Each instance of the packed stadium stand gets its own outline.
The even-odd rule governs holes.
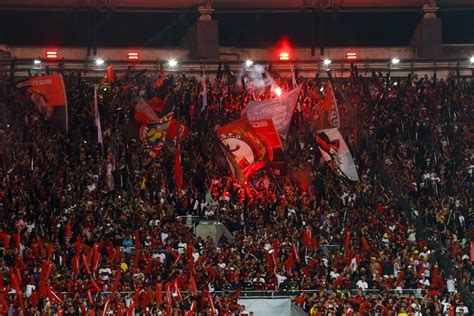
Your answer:
[[[474,58],[473,20],[465,19],[465,43],[452,43],[445,24],[454,23],[443,14],[474,12],[472,1],[367,1],[363,0],[253,1],[115,1],[0,1],[0,25],[13,23],[13,17],[26,16],[38,22],[46,15],[66,16],[74,10],[89,17],[114,12],[122,14],[156,14],[156,18],[176,13],[196,15],[183,31],[170,40],[181,47],[105,45],[96,34],[100,28],[94,18],[87,19],[88,38],[73,45],[25,39],[21,27],[0,34],[0,315],[187,315],[295,315],[382,315],[470,315],[474,307],[473,152]],[[269,46],[240,44],[228,39],[240,28],[226,29],[225,14],[252,14],[255,10],[264,14],[322,14],[335,12],[379,15],[419,11],[407,41],[385,46],[381,37],[377,46],[347,45],[330,46],[316,30],[307,30],[319,40],[296,46],[290,35]],[[63,22],[44,21],[45,25],[70,34],[59,29]],[[120,38],[121,33],[113,32],[107,36]]]

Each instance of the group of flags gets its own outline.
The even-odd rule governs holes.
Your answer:
[[[286,140],[302,87],[301,83],[293,89],[274,98],[261,101],[250,101],[241,113],[240,119],[217,129],[216,133],[233,178],[241,184],[245,183],[249,176],[262,168],[270,167],[275,176],[285,175],[285,161],[282,141]],[[174,178],[178,191],[182,186],[181,153],[180,144],[186,132],[186,127],[175,116],[175,112],[164,113],[165,103],[161,98],[155,96],[149,99],[140,99],[135,106],[135,120],[128,132],[131,137],[140,141],[153,159],[157,157],[168,140],[175,154],[175,169]],[[339,131],[340,121],[336,98],[332,84],[329,80],[324,86],[325,96],[320,108],[323,114],[318,119],[316,133],[316,142],[324,159],[335,171],[353,181],[359,180],[355,165],[348,147]],[[67,100],[62,74],[54,74],[26,79],[17,84],[17,88],[32,101],[39,113],[54,126],[66,134],[68,129]],[[94,116],[98,134],[98,144],[103,142],[97,98],[97,86],[94,86]],[[113,70],[110,66],[104,82],[112,83],[116,80]]]
[[[251,174],[267,166],[271,167],[275,176],[283,175],[284,167],[284,153],[281,139],[286,140],[294,112],[299,98],[302,85],[300,84],[294,89],[275,98],[262,101],[250,101],[242,112],[240,119],[218,129],[217,135],[234,179],[243,184]],[[325,98],[321,106],[324,114],[321,118],[320,126],[326,127],[316,131],[316,142],[325,161],[338,173],[353,181],[359,180],[355,164],[348,147],[339,131],[340,122],[336,99],[331,82],[328,81],[325,86]]]

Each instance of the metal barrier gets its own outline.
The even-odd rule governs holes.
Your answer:
[[[329,289],[327,290],[299,290],[277,291],[247,290],[240,291],[240,297],[267,298],[271,297],[276,298],[285,298],[298,296],[299,294],[304,293],[310,295],[317,293],[326,293],[330,294],[335,293],[346,295],[359,293],[360,289],[338,290]],[[372,295],[384,293],[397,294],[403,296],[415,295],[417,297],[423,297],[428,291],[424,289],[401,289],[403,290],[387,289],[382,290],[378,289],[369,289],[362,292],[366,295]],[[98,293],[102,296],[107,297],[113,294],[120,294],[121,296],[134,295],[134,291],[126,291],[114,292],[105,291]],[[236,291],[217,291],[211,292],[215,295],[233,294]],[[75,295],[77,292],[60,292],[64,295]],[[202,291],[198,291],[198,295],[202,295]],[[165,294],[165,290],[161,293]]]

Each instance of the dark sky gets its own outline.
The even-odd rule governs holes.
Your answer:
[[[197,14],[146,13],[102,12],[97,15],[97,46],[133,47],[160,47],[180,46],[182,36],[197,18]],[[421,17],[421,13],[413,12],[393,13],[328,13],[323,15],[324,35],[325,46],[408,46],[413,31]],[[220,46],[261,47],[273,47],[282,36],[287,36],[292,44],[299,47],[311,47],[312,19],[310,13],[237,13],[218,13],[213,16],[219,22]],[[26,45],[87,46],[88,40],[87,26],[89,17],[87,12],[0,11],[0,43],[12,45]],[[439,14],[443,23],[443,43],[474,43],[474,10],[446,11]],[[315,43],[317,47],[320,42],[319,31],[319,17],[314,20],[315,30]]]

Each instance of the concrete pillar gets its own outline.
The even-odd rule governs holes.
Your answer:
[[[442,27],[441,20],[437,18],[436,13],[439,8],[436,5],[436,0],[430,0],[429,3],[424,5],[423,8],[424,15],[422,19],[418,24],[412,36],[411,45],[416,48],[417,58],[437,58],[442,57],[443,53],[442,44]]]
[[[218,22],[213,20],[211,15],[214,11],[211,6],[211,1],[208,0],[205,5],[199,7],[200,16],[198,20],[186,33],[183,40],[184,47],[189,50],[191,59],[198,60],[217,60],[219,56],[218,26]]]

